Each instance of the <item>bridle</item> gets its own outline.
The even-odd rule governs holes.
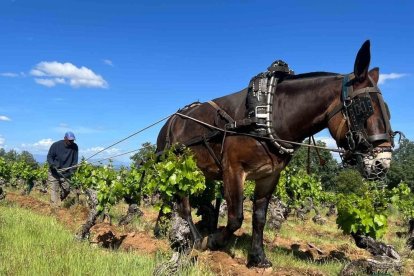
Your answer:
[[[344,76],[342,83],[341,98],[341,102],[328,113],[328,123],[337,113],[342,112],[343,117],[336,132],[335,139],[338,141],[346,123],[348,130],[345,135],[346,139],[346,153],[342,157],[343,162],[352,165],[363,164],[363,159],[368,156],[372,156],[380,152],[390,152],[394,146],[394,140],[395,132],[392,131],[390,124],[390,114],[387,106],[383,99],[381,92],[379,88],[369,75],[368,76],[371,86],[354,90],[353,85],[357,79],[353,73]],[[364,127],[369,117],[373,115],[374,111],[372,100],[374,93],[378,100],[382,118],[385,126],[384,132],[379,134],[369,135]],[[374,144],[379,145],[374,148]]]

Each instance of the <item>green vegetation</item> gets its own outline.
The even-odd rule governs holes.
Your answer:
[[[86,242],[76,242],[73,238],[73,234],[66,229],[52,217],[38,215],[28,210],[22,209],[16,206],[8,206],[3,203],[0,207],[0,275],[152,275],[155,265],[168,260],[168,256],[161,253],[153,256],[131,252],[106,250],[92,247]],[[207,270],[199,266],[189,265],[178,271],[179,275],[212,275]]]
[[[159,192],[163,201],[162,210],[163,213],[167,213],[171,212],[170,205],[177,197],[181,197],[201,194],[206,188],[204,175],[198,168],[195,160],[190,149],[189,148],[181,149],[179,154],[175,154],[177,150],[172,146],[170,149],[165,151],[159,160],[150,160],[153,162],[148,162],[142,167],[145,171],[146,177],[146,190],[147,194]]]
[[[323,150],[310,149],[306,147],[300,147],[295,153],[290,163],[289,162],[289,167],[294,170],[304,170],[308,172],[313,175],[317,175],[320,179],[322,186],[325,191],[330,191],[336,189],[336,184],[334,180],[335,177],[340,170],[340,166],[329,151]],[[320,141],[316,141],[316,146],[327,147],[326,143]],[[310,141],[305,139],[304,143],[308,143]]]
[[[398,212],[403,220],[401,226],[407,228],[407,221],[414,218],[414,198],[413,193],[414,143],[404,139],[394,156],[387,186],[364,180],[357,171],[349,169],[344,170],[330,155],[320,154],[328,167],[319,167],[317,153],[310,151],[310,174],[306,173],[308,151],[301,149],[281,175],[275,194],[280,199],[294,209],[301,209],[311,202],[314,208],[322,208],[328,204],[336,204],[338,211],[336,222],[338,227],[334,227],[335,219],[331,218],[327,227],[312,225],[313,229],[308,233],[302,230],[296,233],[296,238],[321,244],[332,243],[339,237],[342,244],[350,242],[342,234],[356,233],[370,236],[376,239],[391,239],[399,248],[403,248],[404,240],[387,236],[388,226],[393,227],[390,222],[393,212]],[[171,212],[171,202],[182,196],[190,196],[192,207],[197,207],[211,203],[214,198],[221,196],[221,182],[205,183],[203,175],[196,166],[196,162],[189,149],[172,148],[157,158],[154,153],[154,146],[147,142],[145,149],[139,152],[132,158],[133,167],[116,170],[111,166],[95,166],[86,163],[82,164],[72,179],[73,183],[84,189],[91,188],[98,192],[99,210],[109,210],[123,199],[139,203],[143,195],[151,196],[155,194],[161,195],[157,206],[165,213]],[[128,275],[128,272],[113,270],[112,263],[106,260],[95,261],[96,256],[114,254],[89,248],[86,244],[73,243],[72,236],[52,219],[30,215],[23,210],[19,210],[14,214],[9,207],[0,205],[0,259],[14,259],[0,269],[0,274],[25,274],[24,268],[28,268],[34,275],[38,273],[53,251],[63,259],[52,259],[46,274],[89,274],[106,273]],[[29,153],[4,152],[0,150],[0,185],[6,183],[6,186],[28,185],[34,181],[44,181],[47,177],[47,165],[40,166],[32,160]],[[266,254],[274,263],[286,267],[292,266],[299,267],[300,272],[318,270],[328,274],[337,274],[343,263],[333,260],[322,265],[297,259],[298,251],[277,247],[269,247]],[[146,263],[146,274],[151,273],[156,260],[152,257],[130,261],[128,253],[121,253],[123,260],[115,261],[132,267]],[[246,256],[249,240],[244,236],[231,243],[228,249],[242,258]],[[280,236],[292,237],[293,231],[304,226],[301,222],[289,220],[282,230]],[[151,231],[152,224],[140,217],[131,227],[145,231]],[[244,189],[246,198],[253,199],[254,193],[254,182],[246,181]],[[106,270],[87,270],[79,261],[101,264]],[[266,229],[265,236],[271,241],[276,234],[272,229]],[[22,221],[27,218],[29,226],[20,226],[9,221]],[[13,251],[22,252],[23,258],[9,255]],[[57,239],[57,245],[43,242],[43,237],[47,240]],[[246,220],[252,222],[247,207],[246,212]],[[95,256],[83,260],[79,254]],[[6,233],[20,233],[14,239]],[[35,237],[42,237],[42,241],[28,241]],[[39,228],[49,229],[48,234],[43,234]],[[244,223],[244,230],[251,230],[251,226]],[[71,249],[71,245],[75,247],[73,254],[67,254]],[[32,264],[30,256],[38,256]],[[61,232],[66,238],[54,235]],[[145,159],[146,163],[139,163],[140,159]],[[326,233],[322,236],[318,236],[320,232]],[[41,249],[29,249],[36,246]],[[38,252],[46,250],[44,255]],[[52,231],[51,227],[59,227]]]
[[[122,168],[117,172],[111,165],[103,166],[94,166],[88,163],[83,162],[70,181],[75,185],[84,189],[93,189],[97,191],[98,201],[98,210],[108,209],[124,198],[128,197],[132,202],[139,202],[142,194],[151,195],[159,192],[163,201],[158,207],[165,213],[171,212],[171,208],[169,203],[173,202],[177,197],[196,195],[202,193],[206,187],[204,177],[202,173],[198,168],[190,149],[182,149],[179,154],[176,154],[176,149],[173,146],[157,159],[154,154],[150,152],[147,157],[147,162],[141,166],[135,166],[129,169]]]
[[[74,242],[73,235],[53,218],[37,215],[26,210],[15,207],[0,206],[0,257],[2,265],[0,267],[0,275],[151,275],[154,267],[154,257],[124,252],[113,252],[90,247],[87,243]]]
[[[399,183],[403,182],[407,184],[413,191],[414,189],[414,142],[404,138],[401,141],[398,149],[393,152],[393,157],[390,170],[387,176],[387,179],[390,187],[396,187]]]

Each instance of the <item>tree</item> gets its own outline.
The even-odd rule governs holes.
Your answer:
[[[17,160],[15,161],[22,161],[26,163],[32,167],[33,168],[37,168],[38,166],[38,164],[34,157],[30,152],[26,151],[22,151],[17,157]]]
[[[341,171],[340,171],[336,177],[334,177],[333,182],[336,183],[335,186],[335,191],[339,192],[340,193],[348,195],[351,194],[361,195],[365,189],[365,187],[362,176],[361,175],[357,170],[351,169],[346,169]]]
[[[300,147],[296,152],[289,164],[290,168],[297,171],[305,169],[305,171],[308,166],[308,151],[310,154],[310,173],[315,174],[319,176],[324,190],[335,190],[335,183],[333,180],[339,171],[340,167],[337,161],[333,157],[331,153],[327,150],[322,150],[318,149],[321,159],[319,159],[316,149],[312,148],[308,150],[308,147]],[[315,145],[319,146],[326,147],[326,143],[318,140]],[[308,144],[308,139],[303,142]]]
[[[150,142],[145,142],[140,146],[142,146],[140,150],[139,148],[139,151],[129,158],[133,161],[132,167],[137,167],[135,166],[139,165],[149,157],[150,155],[155,153],[156,149],[156,145],[155,145]]]
[[[390,169],[387,176],[387,178],[389,187],[395,187],[402,182],[407,183],[409,187],[413,190],[414,188],[414,142],[411,141],[405,138],[403,138],[400,143],[399,149],[394,150]]]
[[[18,157],[18,153],[14,150],[11,150],[7,152],[4,156],[5,160],[8,162],[13,162],[17,161]]]

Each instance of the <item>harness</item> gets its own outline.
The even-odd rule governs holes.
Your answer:
[[[295,74],[289,67],[288,64],[281,60],[276,60],[268,67],[266,72],[260,73],[250,80],[247,93],[246,106],[247,109],[246,118],[236,121],[230,122],[226,125],[226,129],[231,130],[243,129],[249,133],[269,138],[271,139],[272,143],[281,154],[293,154],[294,150],[291,144],[289,144],[275,141],[278,140],[282,140],[275,134],[272,117],[273,109],[273,98],[276,91],[277,85],[285,76]]]
[[[335,139],[338,141],[345,123],[348,125],[348,130],[346,134],[346,138],[349,149],[352,152],[365,152],[373,150],[372,145],[375,142],[391,142],[392,146],[394,146],[393,140],[394,134],[389,123],[390,115],[388,108],[382,97],[381,91],[372,79],[368,76],[372,86],[354,90],[352,85],[355,80],[355,76],[352,72],[351,74],[345,75],[342,82],[341,103],[334,108],[327,116],[329,122],[337,113],[342,112],[343,118],[337,130]],[[384,124],[385,124],[385,132],[380,134],[372,135],[368,135],[364,127],[364,125],[369,117],[374,113],[371,94],[375,94],[377,96]]]
[[[181,145],[184,147],[188,147],[203,143],[212,157],[218,167],[221,172],[223,170],[221,160],[214,152],[209,143],[209,141],[215,138],[221,134],[221,132],[217,130],[211,130],[209,133],[204,135],[195,137],[186,141]],[[171,129],[176,120],[177,116],[172,116],[168,123],[167,128],[166,134],[165,145],[164,150],[172,146],[171,139]],[[229,115],[222,109],[216,104],[212,101],[207,102],[217,110],[217,114],[229,122],[235,122],[230,115]],[[183,108],[178,110],[177,113],[180,113],[199,106],[202,104],[199,102],[195,102],[188,105]],[[163,151],[161,151],[157,154],[162,154]],[[218,123],[216,117],[216,126]],[[179,147],[178,151],[181,149]]]

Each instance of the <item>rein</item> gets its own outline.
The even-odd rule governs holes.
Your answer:
[[[344,150],[325,147],[321,146],[313,145],[309,145],[305,143],[290,141],[277,138],[263,137],[263,136],[247,133],[243,133],[229,130],[217,127],[202,121],[181,113],[177,112],[171,115],[172,116],[177,115],[187,119],[189,119],[200,124],[227,134],[241,135],[256,138],[263,140],[274,141],[285,143],[289,143],[293,145],[302,146],[313,148],[326,150],[339,153],[345,153],[345,151]]]
[[[114,146],[154,126],[159,123],[168,119],[176,115],[193,121],[212,129],[225,133],[225,134],[242,135],[263,140],[268,140],[272,142],[276,142],[287,143],[294,145],[317,149],[326,150],[333,152],[341,153],[345,153],[345,150],[331,148],[303,143],[285,140],[277,138],[263,137],[263,136],[247,133],[242,133],[221,128],[212,125],[179,112],[175,112],[145,127],[122,139],[106,147],[94,154],[85,159],[85,161],[89,160],[93,157]],[[135,152],[142,148],[130,151],[96,161],[90,163],[97,163],[127,154]],[[61,172],[74,168],[80,167],[83,163],[76,164],[77,165],[62,169],[58,170]],[[195,140],[190,143],[194,144],[199,141]],[[205,139],[201,138],[200,142]],[[209,136],[204,138],[210,138]],[[178,110],[180,111],[184,109]]]

